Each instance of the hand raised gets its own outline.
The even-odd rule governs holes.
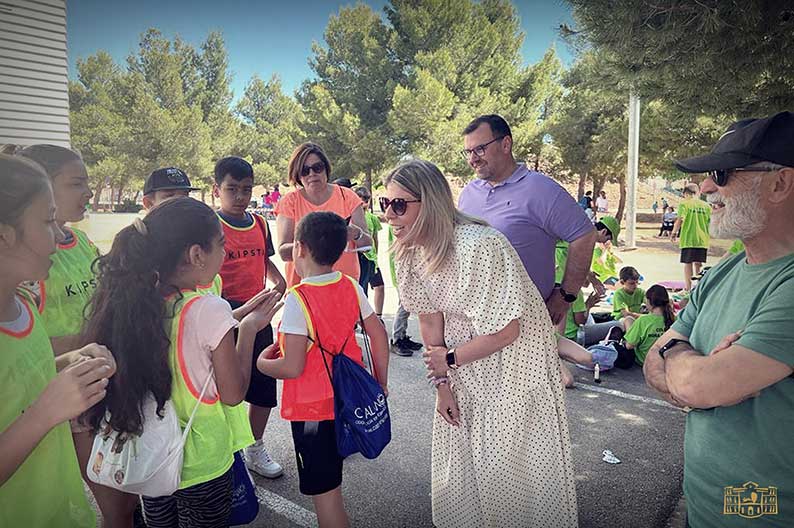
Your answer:
[[[250,324],[259,331],[266,327],[271,321],[276,312],[284,305],[280,299],[282,295],[276,290],[270,290],[266,294],[258,305],[257,305],[242,319],[241,324]]]
[[[54,427],[60,423],[78,416],[103,399],[107,393],[108,378],[113,369],[105,357],[87,358],[73,363],[64,368],[47,386],[34,404],[46,419],[50,427]]]

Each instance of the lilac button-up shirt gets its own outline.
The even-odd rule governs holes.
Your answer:
[[[472,180],[463,190],[459,199],[459,209],[468,214],[485,219],[492,226],[504,234],[515,248],[528,273],[544,299],[548,299],[554,287],[555,263],[555,246],[558,240],[571,242],[590,232],[594,227],[583,210],[566,190],[552,179],[540,173],[532,171],[520,163],[514,173],[501,184],[493,185],[481,179]]]

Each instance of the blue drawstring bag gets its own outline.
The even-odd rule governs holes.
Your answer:
[[[358,452],[368,459],[375,459],[391,440],[390,416],[385,395],[379,383],[360,365],[340,352],[332,355],[333,377],[329,371],[334,393],[335,428],[338,452],[343,458]]]
[[[335,430],[338,454],[343,458],[359,452],[366,458],[375,459],[391,441],[391,423],[386,397],[379,383],[366,369],[344,354],[349,336],[336,353],[330,352],[322,346],[319,335],[315,326],[315,342],[319,349],[333,390],[334,399]],[[363,340],[370,367],[374,374],[375,370],[367,335],[364,331],[363,318],[359,312],[359,321],[364,335]],[[332,356],[333,376],[329,368],[326,355]],[[307,299],[296,291],[308,308]]]
[[[254,521],[259,512],[259,504],[253,483],[240,451],[234,453],[234,461],[232,466],[233,476],[233,481],[231,507],[231,511],[228,524],[232,526],[246,525]]]

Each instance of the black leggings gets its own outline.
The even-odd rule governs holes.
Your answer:
[[[143,497],[145,518],[148,528],[227,528],[231,509],[233,481],[233,472],[231,467],[226,473],[212,480],[183,489],[179,490],[170,496],[160,497]]]

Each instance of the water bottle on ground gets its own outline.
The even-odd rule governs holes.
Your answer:
[[[577,329],[576,340],[577,343],[583,347],[585,346],[585,329],[584,324],[580,324]]]

